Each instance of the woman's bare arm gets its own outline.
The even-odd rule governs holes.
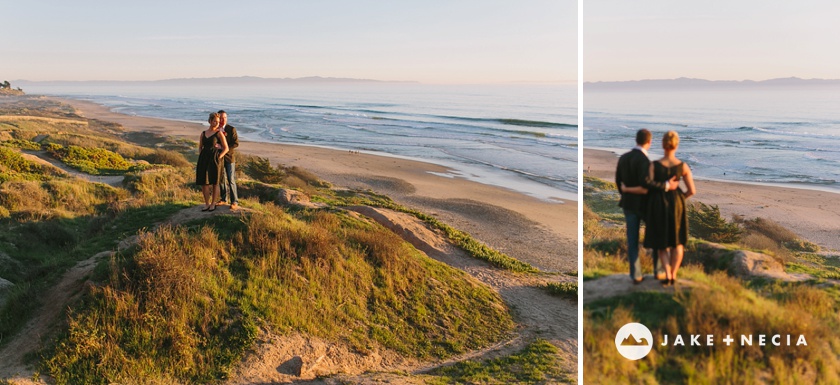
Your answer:
[[[696,187],[694,183],[691,171],[688,165],[686,163],[684,166],[684,173],[683,178],[687,187],[688,191],[686,192],[685,197],[688,198],[696,194]]]

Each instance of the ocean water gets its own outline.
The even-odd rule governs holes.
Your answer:
[[[515,190],[541,199],[562,201],[577,198],[577,95],[575,86],[549,85],[507,85],[451,86],[415,84],[359,84],[254,86],[199,86],[183,87],[147,85],[95,86],[76,85],[70,86],[28,85],[26,92],[87,100],[108,106],[119,112],[134,115],[204,123],[209,113],[223,108],[229,113],[230,123],[239,129],[240,135],[246,140],[329,147],[420,160],[446,166],[454,170],[446,177],[459,177]]]
[[[587,91],[584,85],[583,141],[585,147],[624,152],[634,145],[635,132],[642,127],[653,131],[652,158],[662,157],[661,138],[668,130],[678,131],[681,139],[677,157],[688,162],[697,178],[787,185],[791,187],[810,188],[840,192],[840,88],[783,88],[749,89],[618,91],[597,90]]]

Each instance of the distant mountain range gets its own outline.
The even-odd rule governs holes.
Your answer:
[[[772,87],[776,88],[785,87],[840,87],[840,79],[804,79],[795,77],[771,79],[760,81],[747,80],[739,81],[716,81],[683,77],[675,79],[650,79],[630,81],[602,82],[584,82],[584,89],[588,90],[657,89],[699,89],[722,88],[749,88]]]
[[[297,84],[349,84],[372,83],[382,84],[395,83],[418,83],[411,81],[386,81],[367,79],[324,77],[317,76],[296,78],[266,78],[250,76],[243,76],[239,77],[188,78],[181,78],[147,81],[117,81],[103,80],[81,81],[66,81],[62,80],[54,81],[39,81],[17,80],[13,83],[23,86],[32,85],[176,85],[194,85],[264,85]]]

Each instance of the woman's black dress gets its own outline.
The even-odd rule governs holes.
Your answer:
[[[215,185],[219,183],[222,167],[222,161],[218,158],[219,149],[215,148],[216,143],[220,144],[219,133],[214,134],[210,137],[206,137],[204,130],[202,133],[202,149],[199,155],[196,171],[196,185]]]
[[[658,250],[687,244],[688,234],[688,223],[685,205],[685,196],[681,188],[675,190],[667,191],[651,189],[648,194],[644,247]],[[673,176],[677,176],[679,181],[684,174],[684,162],[670,167],[666,167],[658,161],[653,162],[654,171],[653,180],[662,182],[670,180]]]

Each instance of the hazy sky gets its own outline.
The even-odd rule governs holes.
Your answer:
[[[0,0],[0,75],[3,79],[50,80],[153,80],[171,78],[237,76],[284,77],[324,76],[417,81],[435,83],[472,83],[526,81],[577,81],[577,0],[512,0],[308,1],[147,1],[139,2],[97,1],[38,1]]]
[[[585,0],[583,4],[584,81],[609,81],[690,77],[714,80],[758,80],[793,76],[807,78],[840,78],[840,0],[717,0],[695,1],[653,0],[630,1],[622,0]]]

